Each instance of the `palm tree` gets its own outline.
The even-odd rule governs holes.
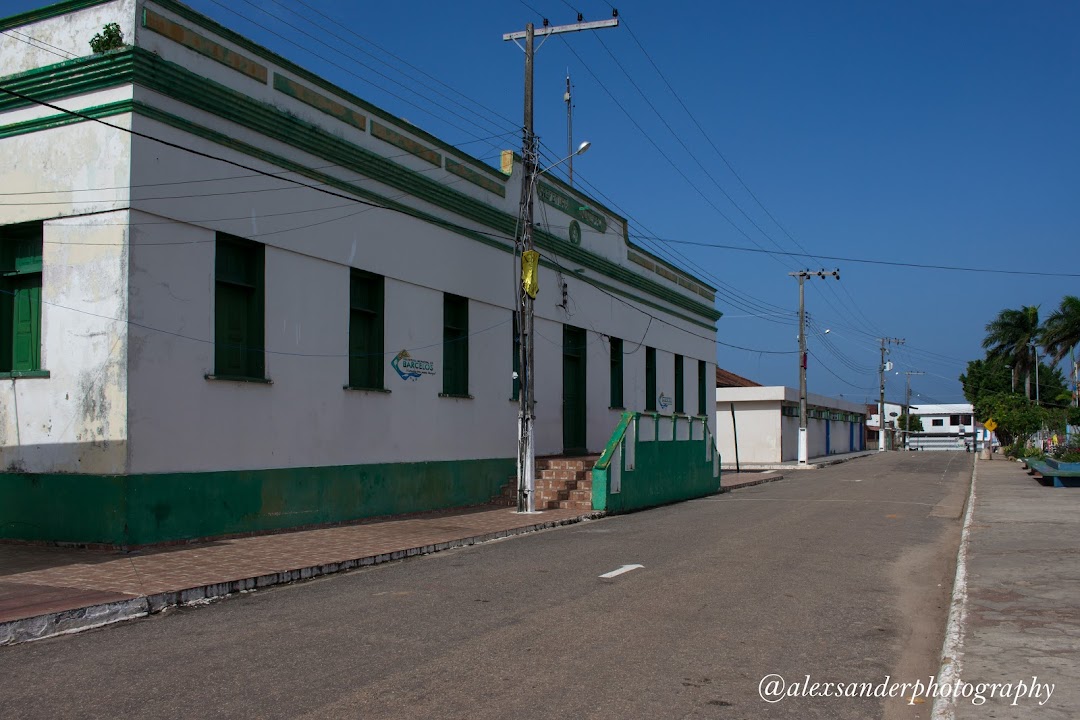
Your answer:
[[[1020,310],[1010,309],[1002,310],[994,320],[986,325],[987,334],[982,344],[989,359],[1001,359],[1011,365],[1014,379],[1022,373],[1025,379],[1025,392],[1027,399],[1031,399],[1031,373],[1035,368],[1035,360],[1030,346],[1040,338],[1039,306],[1023,306]]]
[[[1041,331],[1041,342],[1054,363],[1060,362],[1080,341],[1080,299],[1076,296],[1065,296],[1062,300],[1059,308],[1046,318]]]

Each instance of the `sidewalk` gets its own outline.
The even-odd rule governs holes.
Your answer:
[[[111,550],[97,550],[0,543],[0,645],[23,642],[139,617],[173,606],[317,576],[572,523],[603,515],[579,510],[550,510],[527,516],[505,507],[481,508],[291,532],[155,548],[129,553]]]
[[[793,471],[817,469],[876,454],[874,450],[868,450],[810,458],[806,465],[800,465],[797,460],[793,460],[776,463],[740,463],[739,468],[743,471],[775,470],[782,471],[789,470]],[[723,472],[735,472],[736,466],[731,463],[723,463],[721,467]]]
[[[269,586],[572,523],[603,515],[579,510],[550,510],[532,515],[521,515],[509,508],[490,507],[308,530],[146,549],[132,552],[0,543],[0,646],[38,639],[140,617],[174,606]],[[784,478],[779,472],[722,473],[722,485],[724,492]]]
[[[996,698],[979,707],[962,698],[954,704],[954,714],[941,715],[965,720],[983,717],[1064,719],[1077,717],[1080,706],[1080,644],[1080,490],[1042,486],[1016,462],[999,458],[977,462],[974,505],[968,535],[965,614],[960,626],[959,678],[968,683],[1032,683],[1032,679],[1056,685],[1052,697],[1041,706],[1034,699],[1021,699],[1016,704]]]

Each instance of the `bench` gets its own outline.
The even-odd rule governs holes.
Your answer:
[[[1042,461],[1032,458],[1023,460],[1030,474],[1037,478],[1042,484],[1057,487],[1080,487],[1080,464],[1074,463],[1059,463],[1053,460]]]

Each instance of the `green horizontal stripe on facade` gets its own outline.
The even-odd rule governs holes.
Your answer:
[[[86,121],[81,117],[68,114],[62,114],[38,118],[4,126],[0,126],[0,138],[4,138],[41,131]],[[130,99],[79,110],[80,114],[96,119],[102,119],[120,114],[134,112],[134,102]]]
[[[439,138],[372,104],[283,57],[184,5],[173,0],[154,0],[154,4],[211,32],[303,80],[363,109],[371,116],[379,118],[400,128],[408,128],[409,132],[440,148],[445,152],[459,157],[477,170],[490,174],[497,179],[502,177],[500,172],[483,161],[463,152]]]
[[[184,26],[170,20],[144,7],[142,22],[143,26],[191,50],[264,84],[268,78],[268,68]]]
[[[371,135],[430,163],[438,167],[442,165],[442,156],[433,150],[385,125],[372,120],[371,127]]]
[[[501,197],[506,197],[506,191],[503,184],[490,179],[476,172],[469,167],[448,157],[445,161],[445,166],[447,171]]]
[[[516,228],[516,218],[496,208],[337,137],[313,125],[200,76],[138,48],[119,51],[110,57],[116,61],[114,74],[103,72],[99,58],[87,58],[83,62],[94,70],[94,81],[87,81],[76,72],[80,61],[71,61],[17,76],[23,91],[36,98],[41,95],[32,82],[35,76],[43,80],[50,96],[61,97],[66,89],[77,88],[82,92],[134,82],[309,153],[335,163],[502,233],[510,243]],[[714,322],[721,316],[712,306],[706,306],[549,233],[538,230],[535,244],[567,259]],[[168,123],[237,150],[300,173],[315,180],[452,229],[454,224],[389,200],[289,160],[189,122],[174,117]],[[499,248],[505,244],[480,233],[464,231],[462,234]],[[26,106],[26,102],[13,97],[8,107]],[[140,106],[140,114],[149,114],[149,106]]]
[[[0,538],[39,541],[136,545],[319,525],[488,503],[514,473],[514,458],[484,459],[192,473],[111,475],[0,473]]]
[[[276,90],[296,99],[362,131],[366,131],[367,120],[365,116],[286,77],[275,72],[273,85]]]
[[[0,82],[6,88],[29,96],[39,101],[47,101],[124,85],[131,83],[134,61],[133,49],[128,48],[85,58],[80,58],[0,78]],[[35,104],[5,93],[0,93],[0,112]]]

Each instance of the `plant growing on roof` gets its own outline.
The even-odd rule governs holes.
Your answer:
[[[103,28],[102,32],[95,34],[93,38],[89,41],[92,51],[97,54],[122,48],[124,44],[122,31],[117,23],[108,23]]]

